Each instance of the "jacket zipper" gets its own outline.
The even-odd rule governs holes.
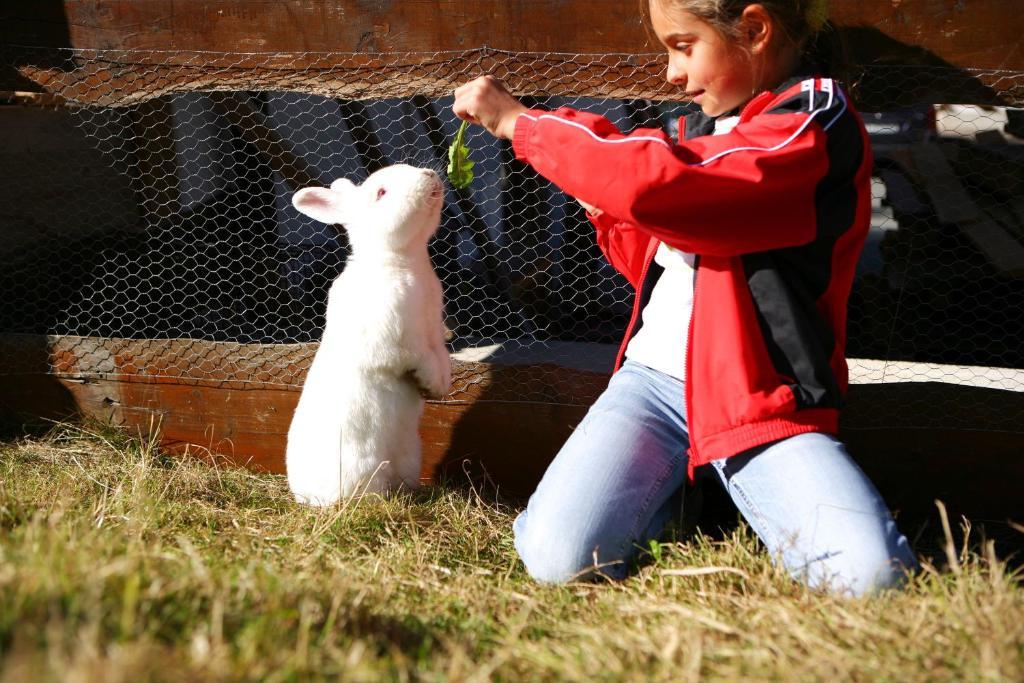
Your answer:
[[[692,483],[697,453],[696,440],[694,432],[692,416],[693,412],[693,386],[691,369],[693,349],[695,311],[697,303],[697,287],[700,264],[700,256],[695,254],[694,263],[693,287],[690,319],[687,332],[687,346],[684,361],[685,397],[686,404],[685,409],[690,445],[688,449],[688,478]]]
[[[645,262],[638,281],[639,285],[635,293],[635,301],[630,321],[627,328],[625,337],[620,347],[616,360],[614,371],[618,370],[624,361],[626,349],[634,333],[636,323],[640,315],[641,309],[641,299],[646,282],[646,278],[649,271],[650,265],[654,260],[654,255],[658,247],[651,251],[649,258],[645,258]]]

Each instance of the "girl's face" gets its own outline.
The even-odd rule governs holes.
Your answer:
[[[755,56],[738,45],[729,42],[711,25],[667,0],[650,0],[650,14],[653,30],[668,52],[667,81],[682,88],[700,106],[706,115],[717,116],[744,104],[753,97],[757,88],[755,73],[757,69]]]

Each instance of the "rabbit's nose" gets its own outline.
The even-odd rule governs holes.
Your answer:
[[[439,178],[433,178],[430,184],[430,193],[432,197],[442,196],[443,192],[443,185]]]

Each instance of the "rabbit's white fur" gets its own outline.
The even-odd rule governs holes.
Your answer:
[[[301,212],[323,222],[344,225],[352,248],[346,267],[329,289],[325,331],[311,366],[288,433],[286,463],[289,486],[299,502],[323,506],[361,492],[382,492],[400,484],[417,486],[422,462],[418,426],[423,407],[422,393],[439,398],[448,392],[450,381],[450,359],[444,343],[442,289],[428,256],[427,243],[439,226],[444,187],[435,172],[400,164],[380,169],[359,186],[340,178],[328,188],[307,188],[297,191],[291,203]]]

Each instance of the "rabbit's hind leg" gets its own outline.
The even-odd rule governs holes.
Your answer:
[[[395,484],[410,488],[415,488],[419,486],[421,477],[421,443],[417,427],[419,420],[413,420],[407,424],[396,425],[395,444],[393,451],[393,460],[394,464],[393,479]]]
[[[346,498],[366,493],[383,493],[389,490],[394,469],[387,457],[373,440],[343,440],[341,470],[341,497]]]
[[[334,466],[325,466],[316,460],[326,460],[326,458],[313,458],[305,457],[296,462],[297,458],[290,458],[288,465],[288,481],[289,487],[298,503],[316,506],[329,506],[338,501],[341,494],[340,488],[341,480],[337,457],[333,458]]]
[[[308,422],[301,420],[293,423],[289,432],[286,450],[286,469],[289,488],[298,503],[319,506],[327,506],[336,502],[340,496],[341,473],[340,468],[339,435],[332,435],[322,424],[310,429]]]

